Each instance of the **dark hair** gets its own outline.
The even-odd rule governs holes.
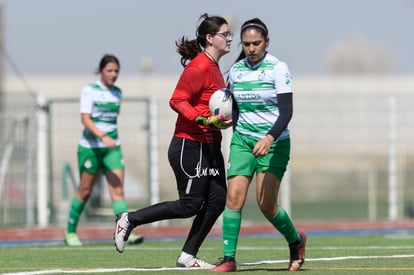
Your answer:
[[[101,59],[99,63],[99,66],[96,72],[98,74],[103,70],[108,63],[116,63],[120,68],[120,63],[117,57],[111,54],[105,54]]]
[[[267,27],[263,21],[262,21],[258,18],[254,18],[244,22],[241,27],[240,35],[240,39],[242,38],[242,34],[247,30],[253,28],[255,29],[262,34],[265,39],[269,38],[268,37],[268,31]],[[243,50],[242,50],[239,56],[236,60],[235,62],[236,62],[246,57]]]
[[[177,48],[177,52],[181,55],[181,63],[184,68],[188,60],[190,60],[197,56],[206,46],[206,35],[209,34],[215,35],[223,24],[228,24],[225,18],[218,16],[210,16],[206,13],[202,14],[198,20],[202,20],[196,31],[196,39],[190,40],[183,36],[181,39],[175,42]]]

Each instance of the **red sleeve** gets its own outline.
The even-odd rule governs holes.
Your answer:
[[[200,97],[203,90],[204,82],[204,73],[199,67],[195,66],[187,66],[184,70],[170,99],[169,103],[172,109],[183,116],[190,121],[194,121],[196,117],[201,115],[191,104],[191,102]]]
[[[170,99],[169,103],[172,109],[178,113],[175,128],[174,135],[178,137],[206,143],[221,142],[221,134],[220,130],[214,129],[197,124],[194,119],[198,116],[210,117],[209,100],[214,91],[219,89],[225,87],[224,79],[218,66],[204,54],[200,53],[185,67],[179,79]]]

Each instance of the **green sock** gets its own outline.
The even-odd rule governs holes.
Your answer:
[[[75,233],[80,216],[83,211],[86,202],[81,201],[75,196],[72,201],[70,210],[69,215],[67,226],[67,233]]]
[[[223,233],[223,246],[224,256],[231,257],[235,258],[237,245],[239,234],[241,223],[241,210],[232,210],[226,207],[225,208],[223,214],[223,223],[222,227]]]
[[[287,212],[281,207],[278,207],[278,211],[275,216],[270,219],[268,219],[271,224],[283,235],[289,244],[293,243],[299,239],[299,235]]]
[[[112,202],[112,207],[114,211],[115,215],[117,215],[124,212],[128,212],[128,209],[127,204],[125,199],[121,200],[115,201]]]

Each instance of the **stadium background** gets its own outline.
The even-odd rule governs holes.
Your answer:
[[[411,142],[414,136],[412,128],[414,116],[411,105],[414,81],[411,77],[397,76],[378,77],[348,76],[294,76],[294,116],[290,126],[292,137],[292,156],[286,181],[290,188],[288,194],[291,199],[290,212],[297,221],[327,220],[379,220],[390,219],[389,198],[390,184],[397,203],[392,219],[411,219],[414,188],[410,183],[412,176],[413,147]],[[0,127],[3,141],[0,145],[1,164],[0,169],[0,224],[5,226],[28,225],[38,225],[37,211],[38,187],[38,112],[46,113],[50,127],[47,131],[48,142],[48,192],[47,196],[48,214],[48,225],[65,225],[69,202],[75,191],[67,167],[71,168],[74,181],[77,181],[76,149],[81,130],[78,97],[80,90],[84,84],[93,81],[94,77],[28,77],[33,91],[18,88],[20,80],[12,77],[5,80],[5,91],[1,97]],[[146,206],[150,202],[149,187],[149,153],[155,154],[159,164],[156,174],[160,185],[159,200],[176,199],[175,181],[167,160],[167,148],[172,134],[176,115],[168,106],[168,99],[176,83],[177,76],[122,76],[118,83],[124,92],[120,129],[126,165],[126,195],[131,208]],[[91,204],[82,219],[82,224],[112,224],[113,219],[104,183],[101,199],[93,208]],[[252,186],[244,213],[246,222],[263,221],[255,205],[254,190]],[[156,137],[148,134],[148,111],[147,98],[156,104]],[[46,104],[39,109],[36,101],[39,95],[45,96]],[[226,129],[223,150],[225,154],[231,131]],[[157,146],[153,152],[149,152],[150,139],[155,139]],[[181,224],[189,221],[167,221],[168,224]]]

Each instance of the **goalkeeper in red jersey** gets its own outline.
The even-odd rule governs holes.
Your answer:
[[[188,235],[176,264],[177,267],[210,269],[214,266],[196,257],[201,245],[224,208],[226,199],[226,183],[225,166],[221,150],[221,144],[222,136],[220,130],[231,126],[231,121],[225,121],[221,118],[211,115],[209,109],[209,100],[212,94],[217,90],[225,87],[225,81],[219,67],[218,63],[221,57],[229,52],[232,36],[227,21],[222,17],[203,14],[200,19],[202,20],[196,32],[196,39],[190,40],[184,37],[176,42],[178,52],[181,56],[181,64],[185,67],[170,100],[170,106],[178,115],[174,134],[171,141],[168,152],[168,158],[175,175],[179,200],[161,202],[148,207],[120,215],[116,223],[114,235],[115,245],[118,252],[123,252],[127,238],[132,229],[140,225],[162,220],[195,217]]]

